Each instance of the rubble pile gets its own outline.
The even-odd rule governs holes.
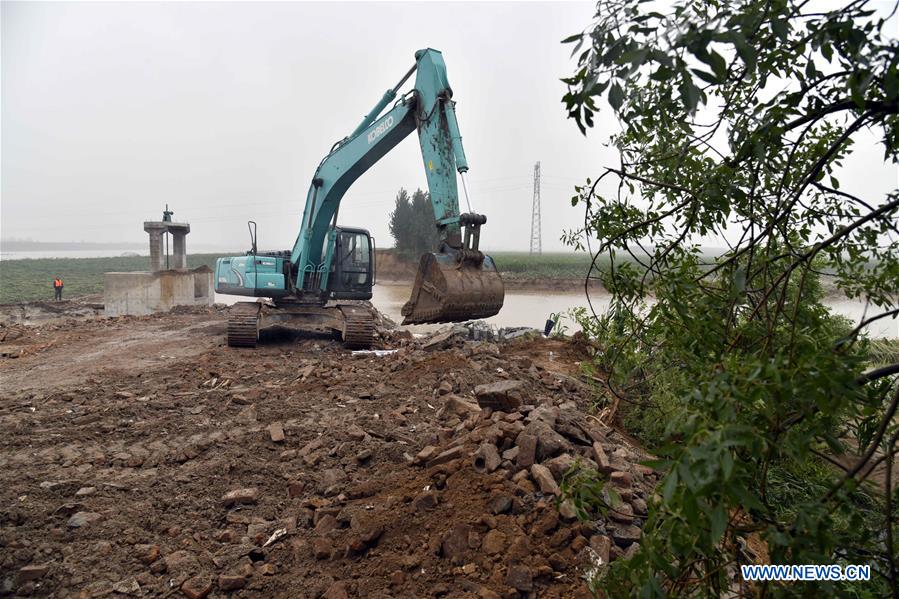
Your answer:
[[[594,392],[578,375],[584,349],[568,341],[528,335],[495,343],[460,326],[420,339],[398,330],[383,330],[384,345],[394,352],[352,354],[328,339],[292,339],[245,351],[226,348],[221,339],[222,315],[213,310],[77,325],[69,331],[47,331],[56,343],[40,354],[0,361],[6,396],[0,406],[0,594],[50,596],[317,597],[585,597],[584,571],[635,552],[657,474],[639,463],[647,458],[620,433],[587,415]],[[575,466],[595,469],[613,492],[607,514],[581,523],[569,501],[560,501],[564,474]],[[152,362],[141,347],[141,369],[111,357],[126,340],[161,329]],[[47,365],[67,359],[82,359],[81,368],[41,379]]]

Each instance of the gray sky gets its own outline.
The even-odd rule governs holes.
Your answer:
[[[545,3],[2,3],[2,15],[2,237],[40,240],[143,241],[142,220],[158,219],[166,202],[193,229],[187,244],[246,248],[246,220],[259,222],[260,249],[288,249],[296,236],[306,192],[316,166],[334,142],[351,132],[388,87],[392,87],[413,63],[415,49],[431,46],[444,52],[470,168],[473,208],[488,215],[481,246],[489,250],[528,250],[534,161],[542,161],[543,250],[561,250],[560,233],[582,223],[583,211],[569,206],[573,185],[618,160],[603,143],[616,126],[608,110],[586,140],[566,117],[560,99],[566,88],[558,79],[571,73],[573,64],[561,39],[586,27],[594,12],[593,2]],[[427,187],[417,141],[413,134],[354,184],[341,205],[340,223],[369,228],[383,247],[392,244],[386,224],[397,188]],[[858,143],[841,179],[844,188],[876,201],[897,184],[895,166],[886,166],[873,143]]]
[[[489,249],[528,250],[534,161],[542,161],[543,249],[561,249],[561,229],[575,227],[583,215],[568,203],[573,184],[615,157],[604,148],[600,134],[585,140],[566,116],[560,101],[571,62],[559,40],[585,27],[593,16],[593,3],[245,3],[159,3],[31,4],[2,3],[2,236],[45,240],[141,241],[143,219],[158,219],[166,201],[193,228],[188,243],[247,246],[246,219],[259,221],[260,248],[291,247],[313,171],[331,145],[354,129],[364,114],[413,65],[415,49],[431,46],[444,52],[470,168],[473,208],[489,217],[481,242]],[[392,243],[386,225],[397,188],[427,186],[417,140],[413,134],[357,181],[345,197],[340,210],[340,223],[368,227],[383,246]]]

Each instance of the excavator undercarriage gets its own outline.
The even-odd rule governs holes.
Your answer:
[[[371,309],[365,305],[347,304],[332,306],[323,306],[286,303],[275,305],[264,302],[240,302],[232,306],[227,327],[227,344],[233,347],[256,347],[261,330],[271,327],[277,326],[305,333],[329,334],[341,339],[347,349],[369,349],[374,342],[375,322],[374,315]]]

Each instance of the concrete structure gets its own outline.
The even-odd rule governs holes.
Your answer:
[[[144,221],[144,230],[149,234],[150,252],[150,272],[112,272],[104,274],[104,315],[109,316],[132,315],[145,315],[157,312],[167,311],[176,306],[212,305],[214,301],[214,282],[212,269],[204,266],[193,270],[187,269],[186,236],[190,231],[189,224],[172,222],[170,212],[167,207],[162,221]],[[164,240],[166,232],[173,237],[172,252],[167,269]]]
[[[172,270],[156,272],[110,272],[104,274],[104,315],[109,316],[132,315],[145,315],[169,310],[176,306],[195,306],[212,305],[214,300],[214,289],[213,272],[209,267],[203,266],[193,270]]]
[[[145,221],[144,230],[149,234],[150,250],[151,272],[158,272],[166,269],[164,239],[165,233],[170,233],[173,239],[171,259],[168,268],[173,269],[187,269],[186,236],[190,231],[190,225],[186,223],[176,223],[169,221]]]

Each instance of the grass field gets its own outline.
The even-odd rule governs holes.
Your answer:
[[[53,299],[52,281],[58,275],[65,282],[64,297],[69,298],[103,292],[103,273],[149,270],[149,258],[145,256],[127,257],[29,259],[0,261],[0,303],[12,303],[26,301]],[[508,276],[520,279],[578,279],[584,276],[590,262],[589,256],[583,254],[563,253],[547,253],[533,257],[525,252],[496,252],[491,253],[500,271]],[[194,268],[203,265],[213,267],[216,258],[228,253],[216,254],[196,254],[188,256],[188,266]]]
[[[9,303],[38,300],[53,300],[53,280],[57,275],[64,280],[64,299],[103,292],[103,273],[110,272],[149,271],[149,257],[145,256],[126,257],[29,259],[0,261],[0,303]],[[195,254],[188,256],[188,267],[194,268],[204,265],[212,267],[216,258],[223,254]]]

